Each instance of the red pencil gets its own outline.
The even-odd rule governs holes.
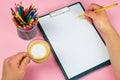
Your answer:
[[[24,12],[24,16],[26,19],[26,17],[28,13],[28,8],[26,8]]]

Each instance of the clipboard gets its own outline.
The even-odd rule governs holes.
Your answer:
[[[48,43],[50,44],[52,52],[56,60],[64,75],[66,79],[67,80],[76,80],[92,72],[110,64],[110,62],[108,52],[104,41],[99,33],[95,27],[94,24],[91,24],[83,18],[81,19],[76,17],[79,15],[83,13],[84,13],[84,9],[81,3],[79,2],[73,4],[55,11],[45,15],[39,18],[38,23],[39,30],[40,30],[43,35],[43,36]]]

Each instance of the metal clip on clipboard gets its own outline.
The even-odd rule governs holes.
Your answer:
[[[54,17],[65,13],[70,11],[70,8],[68,7],[66,7],[59,10],[55,10],[57,11],[52,12],[48,15],[50,15],[50,17]]]

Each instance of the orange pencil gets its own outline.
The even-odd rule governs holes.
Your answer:
[[[16,18],[12,18],[12,20],[16,26],[20,29],[21,29],[20,25],[18,23],[15,19]]]
[[[32,18],[29,24],[30,25],[34,22],[34,18],[33,20]]]
[[[20,26],[16,20],[14,19],[16,18],[12,18],[12,20],[15,24],[16,26]]]

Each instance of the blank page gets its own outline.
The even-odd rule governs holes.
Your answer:
[[[90,69],[108,60],[109,60],[108,52],[107,51],[106,47],[101,38],[95,29],[94,26],[87,21],[83,18],[77,18],[77,16],[83,13],[84,13],[84,11],[82,7],[81,7],[79,3],[76,4],[71,6],[70,6],[68,11],[65,12],[51,17],[52,14],[44,16],[39,19],[39,22],[50,43],[56,54],[58,59],[59,59],[60,63],[62,66],[66,74],[69,79]],[[56,10],[56,14],[59,13],[59,9],[58,12]]]

